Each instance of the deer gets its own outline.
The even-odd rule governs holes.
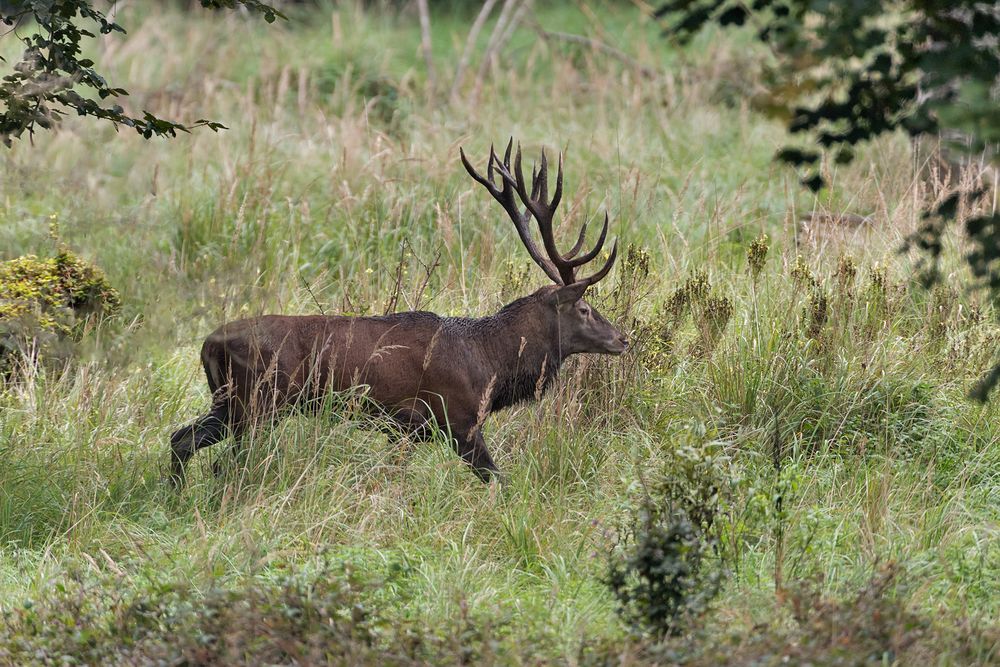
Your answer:
[[[530,194],[523,174],[520,143],[511,165],[512,137],[501,160],[491,145],[485,177],[473,167],[460,146],[460,158],[466,170],[506,211],[528,255],[552,282],[508,304],[494,314],[482,318],[446,317],[421,310],[379,316],[263,315],[226,323],[205,338],[200,355],[213,401],[209,412],[171,435],[171,478],[176,485],[184,481],[185,464],[197,451],[232,437],[234,454],[241,452],[243,439],[254,426],[297,410],[312,411],[334,392],[363,391],[368,409],[378,414],[397,436],[422,441],[444,432],[459,456],[483,482],[504,479],[489,452],[481,428],[487,415],[538,398],[552,385],[566,358],[581,353],[620,355],[629,347],[627,337],[583,298],[588,289],[609,274],[617,256],[617,238],[602,267],[587,277],[576,272],[599,256],[608,234],[609,217],[606,211],[600,236],[590,250],[582,254],[588,225],[582,224],[576,243],[564,254],[557,249],[552,221],[563,194],[563,158],[560,152],[554,192],[548,199],[548,163],[543,149],[538,169],[533,168]],[[534,218],[545,254],[535,242],[528,223]]]

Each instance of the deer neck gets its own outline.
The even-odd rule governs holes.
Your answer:
[[[477,338],[485,362],[495,377],[491,412],[525,401],[530,401],[540,396],[550,385],[557,375],[564,357],[559,348],[559,335],[556,327],[546,325],[546,319],[531,312],[530,304],[519,308],[515,302],[494,315],[483,320]]]

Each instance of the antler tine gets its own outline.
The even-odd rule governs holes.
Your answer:
[[[494,164],[496,163],[497,159],[493,144],[491,143],[490,149],[490,153],[487,166],[487,178],[492,185],[494,182]]]
[[[544,247],[553,265],[558,271],[561,278],[561,283],[566,285],[575,282],[574,266],[568,264],[556,248],[553,235],[552,220],[555,209],[551,204],[545,204],[543,199],[539,197],[544,181],[542,172],[533,175],[532,197],[528,195],[523,173],[521,149],[519,144],[515,154],[513,184],[521,199],[538,224]]]
[[[513,192],[517,193],[527,210],[515,223],[527,247],[531,243],[525,226],[528,213],[536,219],[548,260],[535,259],[557,283],[567,285],[577,282],[575,272],[577,268],[594,260],[602,250],[607,238],[610,222],[607,211],[599,237],[593,247],[583,255],[577,256],[586,241],[587,224],[582,225],[577,241],[567,254],[561,254],[555,246],[553,227],[553,217],[562,196],[563,176],[563,156],[559,155],[557,178],[552,200],[548,200],[548,170],[547,155],[543,149],[539,165],[533,166],[531,193],[529,197],[523,171],[522,151],[519,143],[516,148],[512,170],[510,160],[511,143],[508,145],[503,165],[497,159],[496,167],[504,183],[503,195],[513,200]],[[617,256],[617,240],[608,260],[598,272],[585,279],[587,285],[592,285],[608,274]],[[558,280],[550,271],[558,273]]]
[[[560,152],[558,162],[557,177],[555,190],[552,199],[548,204],[553,210],[559,205],[562,196],[563,176],[563,156]]]
[[[584,223],[581,228],[578,239],[574,245],[564,256],[567,259],[571,259],[576,256],[582,248],[585,241],[586,232],[588,227],[587,223]]]
[[[570,266],[577,267],[592,261],[598,254],[602,248],[606,238],[609,226],[609,218],[606,211],[604,224],[600,235],[595,245],[591,251],[579,257],[574,259],[567,257],[567,262]]]
[[[592,275],[581,280],[584,283],[588,286],[592,285],[601,280],[605,277],[612,267],[616,259],[617,253],[617,239],[616,239],[609,257],[605,264],[599,271]]]
[[[460,157],[466,170],[472,178],[482,185],[497,199],[500,193],[490,180],[488,180],[481,175],[472,165],[464,153],[464,151],[460,146]]]
[[[538,172],[539,191],[538,195],[543,206],[547,206],[548,198],[547,173],[547,159],[544,147],[541,152],[540,167],[539,174]]]
[[[516,150],[514,158],[514,167],[513,176],[508,169],[508,176],[511,176],[510,182],[514,187],[529,211],[534,214],[533,198],[528,196],[524,180],[522,166],[522,156],[520,144],[518,144]],[[534,189],[534,174],[533,172],[533,191]]]

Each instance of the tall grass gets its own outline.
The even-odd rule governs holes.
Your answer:
[[[310,564],[319,552],[386,583],[363,594],[383,618],[425,629],[486,626],[523,661],[574,662],[586,641],[622,642],[626,634],[603,580],[615,526],[628,514],[636,488],[677,457],[724,454],[726,489],[717,522],[732,573],[717,604],[715,623],[749,628],[774,613],[782,588],[822,572],[824,593],[835,595],[868,580],[877,563],[900,562],[911,578],[907,606],[972,624],[1000,615],[1000,429],[996,404],[974,405],[963,395],[992,359],[999,335],[990,305],[960,288],[965,274],[955,260],[942,290],[929,296],[912,284],[909,259],[894,254],[899,240],[916,225],[918,207],[944,190],[901,137],[871,145],[857,165],[834,174],[832,191],[813,198],[770,159],[787,136],[749,107],[760,58],[740,40],[709,33],[683,52],[669,47],[630,4],[538,8],[538,23],[606,38],[658,73],[654,80],[597,53],[518,32],[476,97],[474,75],[454,102],[428,90],[413,17],[341,4],[294,12],[291,22],[270,27],[238,15],[129,4],[118,11],[130,34],[102,42],[93,56],[116,82],[131,88],[130,105],[183,120],[205,117],[225,121],[230,130],[150,142],[69,118],[61,130],[14,146],[0,166],[0,258],[48,252],[47,221],[57,215],[65,242],[103,267],[123,296],[123,317],[97,331],[66,369],[44,368],[0,392],[0,604],[6,610],[79,572],[123,591],[144,591],[152,582],[183,581],[197,592],[252,584]],[[636,345],[623,359],[577,358],[545,400],[488,419],[486,441],[511,482],[501,490],[481,485],[443,442],[398,448],[335,400],[316,418],[293,418],[255,434],[245,462],[229,461],[224,444],[196,456],[189,487],[176,494],[164,482],[169,432],[203,412],[209,401],[196,354],[202,337],[227,318],[266,312],[371,314],[417,305],[445,314],[484,315],[542,283],[505,219],[460,168],[458,146],[477,156],[513,134],[529,151],[566,149],[565,233],[607,209],[625,251],[614,274],[590,298],[628,330]],[[469,18],[434,16],[437,71],[446,73],[464,44]],[[797,216],[813,209],[871,214],[870,230],[800,230]],[[746,247],[764,232],[770,238],[768,255],[756,280],[747,272]],[[677,311],[677,290],[701,271],[708,285]],[[226,462],[220,479],[208,472],[215,456]]]

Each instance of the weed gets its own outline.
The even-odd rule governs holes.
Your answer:
[[[683,510],[665,512],[647,505],[642,511],[626,556],[611,561],[607,582],[619,603],[622,615],[636,628],[660,635],[679,634],[700,618],[720,588],[719,572],[707,573],[703,562],[710,557],[711,547]]]
[[[643,661],[692,667],[758,665],[767,667],[791,664],[825,667],[925,664],[943,659],[945,664],[988,665],[998,655],[1000,637],[967,622],[954,627],[936,623],[931,616],[917,613],[907,608],[905,590],[900,590],[904,572],[898,566],[888,565],[875,572],[853,595],[837,598],[822,594],[808,582],[797,585],[784,596],[771,619],[737,631],[721,628],[711,633],[701,629],[683,638],[670,638],[659,643],[646,643],[633,648],[634,655]],[[600,648],[588,655],[591,664],[599,664]]]
[[[641,492],[624,525],[619,528],[617,543],[610,555],[607,583],[618,601],[620,612],[633,628],[659,635],[669,635],[681,633],[707,612],[711,600],[718,594],[723,578],[723,571],[718,560],[717,540],[713,528],[720,505],[720,495],[729,488],[725,479],[728,460],[719,450],[718,443],[704,443],[705,433],[702,427],[689,427],[679,431],[676,438],[665,451],[665,459],[649,480],[643,482]]]
[[[760,274],[764,269],[769,249],[769,237],[765,234],[763,234],[750,243],[747,250],[747,268],[753,282],[757,282]]]
[[[791,276],[796,285],[804,289],[814,289],[820,287],[820,282],[816,277],[802,255],[797,255],[793,266],[790,273]]]
[[[838,257],[837,266],[835,273],[835,279],[837,286],[839,292],[844,295],[849,295],[853,287],[858,270],[857,264],[851,256],[842,254]]]
[[[706,297],[693,309],[695,322],[699,337],[693,348],[694,356],[710,356],[719,343],[733,313],[733,304],[730,298],[724,296],[712,295]]]
[[[812,338],[817,338],[820,334],[829,317],[829,304],[826,292],[821,286],[816,286],[809,292],[809,299],[804,318],[806,322],[806,334]]]

